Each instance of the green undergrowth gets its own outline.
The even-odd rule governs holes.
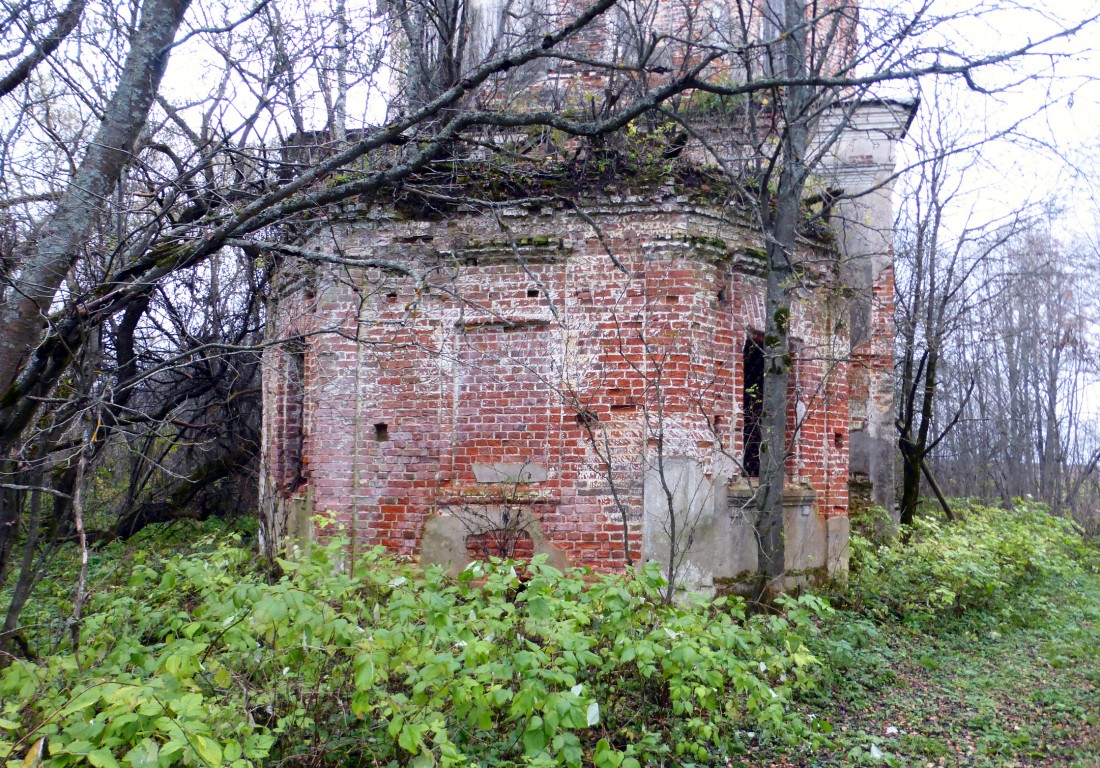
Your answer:
[[[659,571],[650,566],[627,578],[558,572],[537,560],[519,572],[512,562],[475,563],[456,580],[372,552],[348,569],[341,540],[280,565],[285,575],[270,584],[256,566],[254,553],[232,536],[209,536],[185,554],[131,559],[125,567],[101,557],[76,654],[66,644],[34,661],[17,660],[0,673],[0,752],[11,765],[92,765],[96,768],[247,765],[553,765],[610,768],[705,762],[745,750],[749,742],[804,743],[818,738],[814,722],[795,713],[791,702],[820,679],[805,642],[828,607],[817,597],[790,598],[776,615],[748,617],[737,599],[680,607],[661,603]]]
[[[661,577],[653,566],[619,578],[497,561],[472,565],[456,580],[374,552],[349,565],[340,540],[273,567],[256,563],[253,548],[238,534],[210,528],[176,539],[94,552],[79,652],[73,652],[67,621],[75,561],[68,552],[39,590],[27,617],[26,639],[37,658],[12,662],[0,672],[0,754],[10,767],[92,765],[96,768],[249,765],[324,766],[762,766],[1100,766],[1100,558],[1068,522],[1051,517],[1040,505],[1022,503],[1007,511],[975,504],[960,505],[958,523],[923,518],[902,537],[883,540],[855,533],[850,580],[828,594],[786,598],[773,612],[749,615],[739,598],[670,606],[660,600]]]
[[[974,504],[958,504],[959,521],[951,524],[922,518],[906,538],[876,542],[866,536],[854,536],[851,583],[832,597],[838,608],[811,643],[825,681],[800,700],[804,715],[827,718],[833,725],[831,744],[810,756],[785,750],[765,750],[772,766],[972,766],[984,768],[1031,766],[1100,767],[1100,552],[1082,539],[1072,524],[1049,515],[1041,505],[1020,501],[1011,511]]]
[[[1036,586],[1085,571],[1100,572],[1100,558],[1071,520],[1052,516],[1042,504],[1020,500],[1008,510],[972,502],[956,503],[957,522],[944,522],[929,511],[895,539],[883,540],[857,532],[852,535],[851,577],[846,589],[837,596],[840,603],[872,618],[898,620],[911,626],[926,627],[970,615],[995,613],[1010,621],[1029,622],[1043,615],[1031,592]]]

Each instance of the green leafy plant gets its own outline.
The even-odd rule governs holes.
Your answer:
[[[0,756],[11,765],[39,756],[46,766],[90,764],[98,768],[288,764],[467,765],[534,765],[632,767],[663,762],[708,762],[744,749],[752,738],[769,743],[803,743],[818,738],[819,728],[793,713],[792,698],[815,685],[817,661],[804,642],[829,606],[811,595],[785,601],[781,614],[747,617],[740,599],[673,607],[660,600],[661,577],[655,564],[622,578],[577,571],[564,575],[538,559],[522,567],[507,560],[473,564],[455,581],[436,570],[425,571],[374,550],[349,569],[343,540],[311,548],[301,560],[280,562],[284,576],[268,584],[250,552],[233,537],[209,537],[192,554],[146,558],[99,581],[86,610],[83,647],[9,665],[0,676]]]
[[[1095,568],[1094,557],[1072,521],[1051,515],[1043,504],[1020,500],[1008,511],[971,502],[959,506],[960,521],[948,524],[930,516],[918,517],[908,535],[884,541],[857,534],[852,535],[851,579],[846,600],[880,618],[891,614],[923,627],[941,616],[960,617],[973,610],[1019,612],[1019,605],[1011,600],[1043,578],[1077,573],[1086,568]]]

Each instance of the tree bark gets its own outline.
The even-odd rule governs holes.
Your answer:
[[[21,491],[11,488],[0,488],[0,590],[5,586],[10,569],[12,553],[20,533],[22,516],[21,509],[24,497]],[[0,462],[0,476],[18,478],[17,467],[14,462]]]
[[[784,0],[783,74],[795,83],[784,88],[781,169],[774,201],[774,212],[766,197],[761,202],[761,216],[766,239],[767,283],[765,303],[765,367],[761,424],[760,488],[758,492],[757,544],[760,596],[765,599],[780,588],[785,566],[783,519],[785,476],[788,440],[787,429],[788,391],[791,366],[790,337],[791,299],[795,278],[794,262],[797,232],[807,171],[806,157],[811,127],[808,115],[813,96],[813,86],[798,83],[806,79],[806,9],[803,0]]]
[[[190,0],[146,0],[121,76],[92,143],[37,240],[27,246],[18,271],[18,290],[11,291],[0,306],[0,327],[4,328],[0,349],[0,406],[9,404],[26,394],[18,381],[20,372],[41,342],[47,315],[62,283],[91,236],[100,213],[129,161],[160,85],[170,48]],[[0,438],[0,450],[8,448],[15,436],[8,429]]]
[[[920,467],[924,474],[946,517],[951,522],[956,522],[956,516],[952,510],[949,503],[938,482],[923,458],[920,462]]]
[[[938,349],[942,341],[933,334],[929,334],[927,359],[924,371],[920,417],[916,435],[912,433],[912,410],[916,404],[911,393],[907,405],[910,412],[907,416],[909,420],[899,439],[899,449],[903,457],[903,483],[900,507],[900,523],[904,525],[912,525],[919,500],[922,469],[929,447],[929,433],[933,417],[933,408],[938,384],[937,375],[939,356]]]
[[[13,644],[18,633],[18,619],[38,579],[38,570],[36,566],[42,517],[42,492],[37,490],[32,492],[29,505],[27,530],[23,547],[20,569],[11,597],[0,636],[0,652],[6,652],[9,638]],[[23,647],[24,656],[29,656],[30,647]],[[41,476],[37,476],[36,482],[41,482]]]

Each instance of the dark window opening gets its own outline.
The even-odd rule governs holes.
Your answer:
[[[724,288],[717,290],[717,301],[722,304],[726,304],[728,297],[727,292]]]
[[[761,422],[763,407],[763,398],[765,363],[764,349],[759,341],[750,337],[746,342],[743,353],[743,418],[743,437],[744,453],[742,462],[745,475],[749,477],[760,477]]]
[[[389,439],[388,430],[388,425],[385,423],[376,423],[374,426],[374,439],[380,443]]]
[[[537,288],[527,289],[526,294],[528,298],[538,298],[540,294],[539,290]]]

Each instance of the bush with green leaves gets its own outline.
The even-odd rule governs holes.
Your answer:
[[[1070,575],[1095,566],[1095,554],[1072,521],[1051,515],[1043,504],[1020,500],[1009,510],[970,502],[957,505],[959,520],[950,524],[930,515],[919,516],[913,527],[895,540],[879,541],[853,532],[851,574],[846,598],[853,606],[879,616],[894,615],[922,625],[944,616],[958,617],[970,611],[1009,610],[1011,601],[1022,591],[1045,577]]]
[[[666,605],[660,598],[661,578],[655,566],[638,570],[630,578],[559,572],[537,560],[524,568],[509,562],[475,563],[456,580],[372,552],[349,568],[341,540],[281,564],[285,576],[267,584],[249,550],[222,538],[192,554],[140,561],[97,586],[87,607],[79,653],[64,649],[35,661],[14,661],[0,675],[0,755],[10,766],[41,757],[50,767],[89,763],[97,768],[280,764],[315,765],[519,765],[635,768],[641,765],[715,763],[756,739],[803,743],[817,732],[790,709],[792,697],[813,684],[815,660],[803,643],[827,605],[811,596],[787,600],[781,614],[747,616],[739,598],[686,606]]]

